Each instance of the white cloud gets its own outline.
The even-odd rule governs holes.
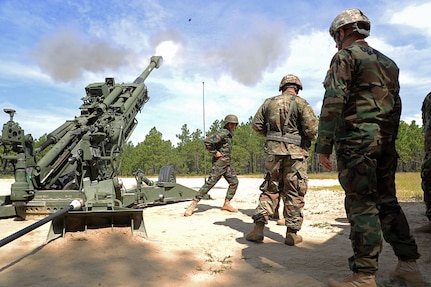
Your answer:
[[[399,11],[394,12],[389,19],[389,23],[394,24],[398,24],[407,26],[424,31],[428,36],[431,36],[431,27],[429,24],[429,20],[431,8],[431,2],[426,2],[428,3],[417,4],[405,7],[405,8]]]

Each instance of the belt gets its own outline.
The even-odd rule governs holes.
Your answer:
[[[300,146],[301,144],[301,136],[287,133],[283,134],[280,132],[268,132],[266,136],[266,140],[276,141],[294,144]]]

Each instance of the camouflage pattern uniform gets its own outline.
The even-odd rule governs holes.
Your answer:
[[[422,165],[421,169],[422,187],[424,194],[424,198],[426,209],[426,216],[431,222],[431,91],[425,98],[423,102],[422,109],[422,115],[424,134],[424,148],[425,154]]]
[[[325,93],[319,121],[318,138],[316,142],[316,152],[320,154],[331,154],[334,145],[336,153],[339,180],[345,192],[345,209],[351,228],[350,237],[354,253],[349,259],[350,269],[354,272],[362,272],[366,274],[374,274],[378,268],[378,259],[382,246],[381,232],[400,260],[411,260],[419,258],[416,243],[409,229],[409,225],[396,197],[395,182],[395,174],[398,156],[395,147],[395,140],[397,135],[401,110],[401,100],[399,96],[398,67],[392,60],[370,46],[364,41],[357,41],[335,53],[324,83]]]
[[[229,184],[229,186],[226,195],[226,199],[232,199],[234,196],[238,187],[239,182],[234,169],[231,164],[232,144],[232,132],[228,129],[224,128],[219,131],[207,137],[204,142],[207,149],[212,155],[212,167],[207,180],[203,186],[199,190],[195,198],[202,199],[209,191],[220,179],[223,176]],[[213,155],[218,151],[223,155],[221,157],[217,158]]]
[[[307,167],[308,150],[317,133],[318,120],[308,102],[291,91],[285,90],[282,94],[265,100],[256,113],[252,121],[252,127],[257,134],[266,137],[264,150],[267,155],[265,162],[266,176],[260,188],[262,192],[259,198],[259,203],[252,217],[255,223],[260,222],[267,223],[269,217],[273,216],[280,199],[280,195],[285,198],[283,212],[287,228],[295,232],[300,230],[303,222],[304,197],[307,191],[308,184]],[[292,104],[294,108],[289,117],[287,128],[285,136],[298,139],[298,143],[290,143],[277,140],[277,136],[282,136],[289,109]]]

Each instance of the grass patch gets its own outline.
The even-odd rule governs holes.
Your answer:
[[[343,188],[338,184],[339,185],[327,186],[309,186],[308,189],[310,191],[317,191],[328,190],[340,192],[344,192]]]
[[[314,227],[324,229],[331,229],[332,227],[332,225],[328,222],[318,222],[316,223],[310,224],[311,227]]]
[[[233,262],[231,256],[229,255],[222,258],[220,258],[213,256],[209,251],[204,254],[208,257],[205,261],[209,263],[214,263],[211,265],[216,265],[214,266],[210,266],[208,270],[211,274],[217,274],[222,273],[227,270],[231,269],[231,266]]]
[[[309,180],[310,179],[334,179],[338,180],[338,173],[334,172],[324,172],[320,173],[308,173]]]
[[[418,202],[423,201],[423,192],[421,186],[421,179],[420,172],[397,172],[395,176],[395,181],[397,192],[397,197],[400,202]],[[308,174],[309,179],[338,179],[338,174],[335,172],[326,172],[324,173],[320,173]],[[335,186],[316,187],[308,188],[314,191],[325,190],[344,191],[339,184]]]
[[[400,201],[423,201],[423,191],[421,187],[421,179],[420,172],[408,172],[404,173],[396,173],[396,178],[395,183],[396,181],[397,196]]]

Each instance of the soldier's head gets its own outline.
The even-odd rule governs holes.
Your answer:
[[[366,15],[359,9],[355,8],[349,9],[343,11],[334,18],[329,29],[329,33],[336,43],[337,47],[339,50],[343,48],[343,44],[348,40],[352,42],[358,39],[363,39],[369,36],[371,27],[370,21]]]
[[[236,115],[232,114],[229,114],[224,118],[223,125],[226,129],[227,128],[232,131],[235,129],[238,123],[238,117]]]
[[[300,89],[301,91],[303,88],[302,84],[299,78],[296,76],[292,74],[286,74],[282,79],[279,86],[279,91],[285,92],[284,91],[288,88],[293,88],[295,91],[297,95]]]

